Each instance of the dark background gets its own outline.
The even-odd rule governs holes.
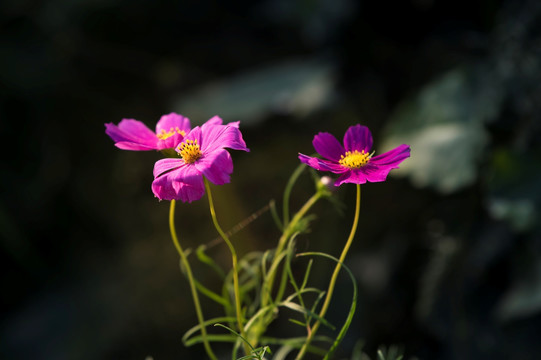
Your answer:
[[[541,231],[540,227],[541,183],[541,7],[537,1],[455,1],[412,0],[393,2],[340,0],[226,2],[208,1],[6,1],[0,3],[0,133],[2,138],[0,220],[1,302],[0,357],[7,359],[141,359],[202,358],[200,347],[185,349],[179,338],[196,322],[186,280],[181,275],[167,225],[168,202],[158,202],[151,193],[152,167],[160,154],[120,151],[105,134],[103,124],[133,117],[153,128],[160,115],[175,111],[189,117],[195,126],[218,113],[226,122],[239,120],[250,153],[234,152],[235,169],[231,184],[214,188],[220,222],[228,229],[275,198],[279,205],[286,179],[298,164],[297,152],[311,153],[313,134],[326,130],[341,138],[347,127],[360,122],[372,129],[378,154],[404,141],[412,146],[412,155],[388,182],[363,185],[362,215],[356,239],[347,262],[357,277],[360,290],[358,311],[338,358],[349,358],[358,339],[373,359],[378,345],[398,345],[409,359],[538,359],[541,352]],[[335,195],[343,205],[341,213],[327,203],[318,204],[311,233],[298,239],[301,248],[338,254],[350,228],[355,187],[343,185]],[[178,204],[177,219],[181,240],[187,248],[215,238],[205,199],[191,204]],[[240,253],[271,248],[280,234],[267,212],[232,238]],[[344,278],[338,285],[335,310],[328,315],[339,322],[351,289]],[[294,190],[293,205],[298,207],[312,193],[309,176]],[[213,254],[227,264],[226,249],[218,247]],[[213,279],[202,272],[202,280],[212,284]]]

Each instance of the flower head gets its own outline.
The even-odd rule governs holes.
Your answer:
[[[152,184],[152,190],[156,197],[162,200],[181,200],[185,203],[200,199],[204,193],[204,187],[203,176],[216,185],[221,185],[229,182],[233,168],[233,164],[230,154],[225,148],[237,150],[249,151],[242,137],[238,122],[222,125],[220,117],[214,117],[200,127],[198,126],[192,129],[175,148],[178,158],[167,158],[157,161],[154,168],[154,180]]]
[[[343,146],[332,134],[321,132],[314,137],[313,144],[314,148],[324,159],[312,157],[303,154],[299,154],[299,159],[304,163],[318,170],[327,171],[342,175],[335,181],[334,185],[338,186],[344,183],[349,183],[362,184],[368,182],[378,182],[385,181],[390,170],[398,168],[402,161],[410,156],[410,147],[404,144],[399,146],[394,149],[380,155],[374,156],[370,151],[372,147],[373,141],[370,131],[367,127],[358,124],[349,128],[344,136]]]
[[[156,126],[156,133],[149,129],[145,124],[140,121],[132,119],[123,119],[117,126],[112,123],[105,124],[106,132],[115,142],[115,146],[121,149],[138,151],[159,150],[173,149],[181,142],[184,137],[190,130],[190,120],[184,116],[174,113],[170,113],[161,117]]]

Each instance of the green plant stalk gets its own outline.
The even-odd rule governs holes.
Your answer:
[[[213,222],[216,229],[220,235],[226,243],[231,253],[232,259],[234,293],[236,310],[237,326],[239,327],[239,331],[242,337],[246,339],[242,317],[241,301],[240,294],[238,274],[238,266],[237,255],[234,247],[230,240],[226,234],[222,229],[218,223],[214,206],[210,186],[208,180],[204,178],[205,185],[209,202],[209,206]],[[246,355],[251,355],[251,350],[248,344],[244,343],[244,348]]]
[[[311,197],[295,215],[284,230],[282,235],[279,240],[270,268],[277,268],[274,263],[281,260],[280,255],[284,248],[286,244],[288,239],[294,234],[296,227],[298,223],[305,215],[308,211],[323,195],[322,191],[318,191]],[[275,271],[268,274],[267,284],[264,287],[265,294],[262,298],[262,307],[265,307],[268,303],[271,297],[271,292],[273,287],[274,279],[276,273]]]
[[[295,170],[289,179],[284,192],[283,201],[283,219],[281,225],[282,233],[272,259],[269,272],[266,277],[262,286],[261,301],[261,308],[267,308],[272,301],[272,291],[276,274],[279,263],[283,259],[282,254],[286,245],[291,237],[297,231],[297,227],[299,222],[316,202],[326,194],[319,188],[317,192],[306,202],[290,221],[289,216],[289,200],[292,189],[297,180],[307,166],[301,163]],[[269,322],[269,316],[262,316],[258,322],[259,326],[254,326],[252,339],[256,345],[258,343],[260,335],[263,334]],[[281,281],[280,287],[275,301],[280,302],[287,280],[287,273],[284,271]],[[268,314],[272,314],[271,310]]]
[[[213,352],[209,342],[206,330],[204,323],[204,319],[198,295],[192,271],[187,258],[178,240],[174,222],[175,207],[176,203],[175,200],[171,200],[169,218],[169,222],[170,230],[173,242],[179,254],[188,278],[196,312],[201,331],[204,346],[208,356],[213,360],[217,360],[216,356]]]
[[[295,170],[289,178],[284,191],[283,200],[282,222],[281,226],[282,234],[275,252],[270,269],[277,269],[278,262],[281,261],[281,253],[288,239],[293,233],[297,223],[317,200],[321,197],[320,191],[313,195],[303,207],[298,211],[291,224],[289,217],[289,200],[292,189],[297,180],[305,169],[306,165],[301,163]],[[266,283],[263,287],[264,292],[262,298],[262,307],[266,306],[271,298],[272,289],[276,270],[273,272],[269,273],[269,277]],[[279,301],[280,296],[276,299]],[[315,197],[319,194],[319,197]]]
[[[290,196],[293,186],[306,167],[306,165],[301,163],[295,170],[289,179],[287,183],[284,191],[283,202],[283,209],[282,213],[283,217],[282,223],[284,228],[288,226],[289,220],[289,200]]]
[[[272,290],[274,285],[274,281],[279,263],[283,258],[282,253],[286,244],[291,237],[295,233],[298,222],[304,217],[309,210],[318,200],[325,195],[319,190],[309,199],[295,215],[284,230],[280,238],[269,269],[271,269],[268,274],[262,287],[261,308],[267,308],[272,301]],[[258,322],[259,326],[255,326],[250,339],[252,339],[254,345],[257,345],[260,335],[263,334],[269,322],[268,316],[263,316]],[[282,276],[280,289],[277,295],[276,302],[280,302],[287,279],[287,273],[286,276]],[[272,315],[272,310],[267,313]]]
[[[338,274],[341,268],[341,264],[343,263],[351,245],[357,229],[360,211],[361,193],[361,189],[360,184],[357,184],[356,206],[355,211],[354,220],[350,234],[340,256],[339,261],[336,266],[331,278],[325,299],[319,314],[319,318],[323,318],[327,311],[331,301]],[[297,355],[296,360],[301,360],[304,356],[321,323],[320,320],[317,320],[308,335],[306,341]]]
[[[338,335],[335,339],[331,347],[324,356],[324,360],[328,360],[331,359],[334,352],[337,348],[343,339],[353,319],[355,313],[357,301],[357,288],[355,278],[350,270],[346,265],[342,263],[342,268],[346,271],[350,278],[352,282],[353,288],[352,300],[349,312],[343,325]],[[315,252],[310,252],[306,253],[301,253],[296,256],[321,256],[332,260],[338,263],[339,260],[325,253]],[[300,305],[303,307],[305,305]]]

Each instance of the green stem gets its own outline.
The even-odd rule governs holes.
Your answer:
[[[213,202],[210,186],[208,180],[204,178],[207,195],[209,200],[209,204],[211,215],[215,228],[226,243],[229,248],[232,257],[233,277],[234,292],[236,309],[237,326],[242,337],[246,338],[242,317],[241,302],[238,273],[237,255],[235,249],[233,245],[226,234],[222,229],[218,223]],[[250,347],[244,342],[243,342],[246,355],[250,355],[251,351]]]
[[[174,221],[175,207],[176,201],[171,199],[169,218],[169,222],[170,230],[173,242],[179,254],[188,278],[193,299],[199,324],[201,329],[201,333],[205,349],[209,357],[213,360],[217,360],[217,358],[213,352],[208,341],[207,336],[206,328],[204,324],[204,319],[192,271],[186,256],[180,244],[176,233]]]
[[[291,236],[295,233],[298,222],[303,218],[308,211],[323,195],[321,191],[318,191],[311,197],[295,215],[284,230],[284,231],[279,241],[275,254],[274,259],[280,254],[288,240]]]
[[[284,230],[282,235],[279,240],[270,268],[276,270],[268,274],[268,278],[265,285],[265,293],[262,299],[262,306],[265,307],[268,303],[270,299],[277,267],[274,263],[281,260],[280,255],[289,238],[295,233],[298,222],[304,217],[307,212],[323,195],[319,190],[311,197],[295,215]]]
[[[306,165],[301,163],[295,170],[289,179],[287,183],[284,191],[283,202],[282,207],[283,205],[283,219],[282,223],[284,228],[286,228],[289,222],[289,200],[290,196],[293,186],[306,167]]]
[[[319,318],[323,318],[328,310],[332,297],[338,274],[343,263],[354,238],[358,223],[360,211],[361,193],[361,188],[359,184],[357,184],[356,206],[353,225],[348,239],[343,249],[340,257],[331,278],[325,299],[319,314]],[[309,333],[305,343],[297,355],[296,360],[302,359],[306,352],[321,323],[318,319]]]

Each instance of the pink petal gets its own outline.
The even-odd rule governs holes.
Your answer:
[[[384,167],[369,163],[360,169],[363,173],[366,178],[368,182],[381,182],[386,180],[389,173],[393,168],[391,167]]]
[[[171,179],[168,178],[172,175],[169,173],[156,179],[152,182],[151,189],[155,196],[161,200],[172,200],[177,198],[177,191],[173,188]]]
[[[125,141],[122,141],[115,143],[115,146],[123,150],[140,151],[144,151],[157,150],[157,146],[152,146],[142,145],[137,143]]]
[[[202,173],[209,181],[217,185],[222,185],[230,182],[230,175],[233,171],[233,163],[230,155],[227,151],[222,149],[209,154],[206,154],[196,162],[194,164],[198,171]]]
[[[233,126],[223,125],[211,125],[205,126],[204,124],[201,130],[201,143],[200,141],[201,150],[204,154],[213,152],[219,149],[228,148],[238,150],[249,151],[242,137],[242,134],[239,129]]]
[[[180,158],[165,158],[160,160],[159,160],[155,163],[154,167],[153,174],[155,178],[161,175],[166,172],[184,165],[184,161]]]
[[[213,116],[213,117],[205,122],[202,126],[203,127],[207,126],[208,125],[221,125],[223,124],[223,120],[218,116]],[[239,128],[240,122],[241,121],[237,121],[235,122],[231,122],[225,125],[232,126],[238,128]]]
[[[315,149],[320,155],[329,160],[336,162],[340,161],[340,158],[345,152],[344,148],[339,142],[332,134],[324,132],[320,132],[319,134],[315,135],[312,143]]]
[[[377,165],[379,167],[388,167],[391,169],[396,169],[401,162],[405,159],[409,157],[411,150],[409,145],[403,144],[394,149],[387,152],[371,158],[369,164]]]
[[[392,169],[396,169],[403,160],[410,156],[410,147],[407,145],[402,145],[390,151],[370,159],[369,163],[362,167],[351,171],[345,174],[336,180],[335,185],[338,186],[344,183],[350,183],[363,184],[366,182],[381,182],[386,180],[389,173]]]
[[[324,171],[330,171],[334,173],[343,173],[349,170],[348,169],[334,162],[326,160],[308,156],[303,154],[298,155],[300,161],[308,165],[317,170]]]
[[[334,185],[336,186],[340,186],[344,183],[349,183],[362,184],[366,183],[367,179],[366,175],[362,172],[358,170],[352,171],[351,170],[346,172],[337,179],[336,180]]]
[[[335,185],[338,186],[343,183],[348,183],[363,184],[367,182],[381,182],[385,181],[389,173],[392,168],[386,167],[381,168],[372,164],[368,164],[358,169],[352,170],[347,176],[343,176],[336,180]]]
[[[161,200],[180,200],[184,202],[191,202],[200,199],[204,193],[204,185],[202,176],[192,165],[184,165],[155,179],[152,184],[152,192]]]
[[[223,124],[223,120],[218,116],[213,116],[213,117],[206,121],[202,126],[213,125],[221,125]]]
[[[155,134],[142,122],[137,120],[131,119],[122,119],[118,126],[119,129],[126,134],[129,134],[132,138],[136,139],[140,139],[150,141],[155,139]]]
[[[161,117],[156,126],[156,133],[160,133],[163,128],[167,133],[171,128],[175,129],[177,126],[180,130],[184,130],[187,133],[191,130],[190,121],[188,118],[176,113],[172,112],[172,113],[161,116]]]
[[[357,125],[349,127],[344,136],[344,146],[347,151],[353,151],[357,150],[359,152],[363,150],[368,153],[372,147],[373,143],[373,139],[370,130],[366,126],[362,126],[358,124]]]
[[[225,125],[230,126],[237,128],[241,127],[240,126],[240,121],[236,121],[234,122],[230,122],[227,124]]]
[[[196,141],[199,145],[201,150],[202,134],[202,129],[200,126],[196,126],[184,137],[183,141],[189,140]]]
[[[190,130],[190,123],[189,119],[181,115],[174,113],[170,113],[161,117],[156,126],[156,133],[159,134],[163,130],[166,132],[177,129],[184,131],[186,135]],[[175,148],[183,139],[185,137],[181,134],[176,132],[171,136],[163,140],[158,138],[157,146],[159,150]]]
[[[131,119],[123,119],[117,126],[112,123],[105,124],[106,130],[106,134],[110,136],[115,142],[117,147],[127,150],[151,150],[156,149],[157,139],[156,135],[143,123],[137,120]]]

